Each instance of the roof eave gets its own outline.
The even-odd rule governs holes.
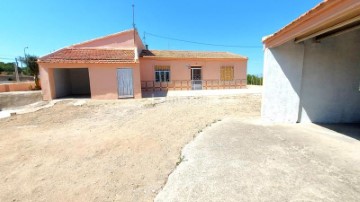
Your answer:
[[[330,19],[335,17],[333,16],[339,15],[357,7],[360,6],[360,2],[357,0],[329,0],[321,3],[316,6],[312,9],[301,16],[277,32],[273,34],[263,38],[263,43],[266,48],[271,48],[276,47],[290,41],[303,34],[309,32],[318,28],[322,25],[326,23]]]
[[[56,63],[71,64],[119,64],[128,63],[126,64],[133,63],[138,63],[138,61],[125,61],[127,60],[119,61],[111,61],[97,60],[99,61],[93,60],[60,60],[62,61],[56,60],[38,60],[37,63],[42,64],[52,64]]]
[[[248,60],[248,58],[247,57],[241,58],[218,58],[202,57],[170,57],[165,57],[149,56],[141,56],[140,59],[150,59],[171,60],[203,60],[227,60],[225,59],[232,60]]]

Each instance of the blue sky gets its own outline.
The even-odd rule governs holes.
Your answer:
[[[237,53],[249,57],[248,72],[254,74],[262,74],[263,58],[262,37],[273,33],[322,1],[320,0],[254,0],[250,1],[230,0],[196,0],[184,0],[178,1],[164,0],[37,0],[0,0],[0,11],[0,61],[11,62],[14,57],[23,55],[24,47],[28,46],[27,53],[41,56],[63,47],[76,43],[128,29],[132,27],[132,11],[131,6],[135,1],[135,22],[141,36],[146,32],[169,37],[205,43],[228,45],[255,46],[257,48],[239,48],[208,46],[192,44],[165,39],[157,38],[147,35],[146,41],[151,49],[197,50],[216,51],[227,51]]]

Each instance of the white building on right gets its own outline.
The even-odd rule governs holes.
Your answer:
[[[265,48],[264,75],[264,87],[262,105],[262,118],[267,121],[274,122],[286,122],[290,123],[305,122],[330,123],[360,123],[360,0],[328,0],[321,3],[294,21],[274,34],[263,39]]]

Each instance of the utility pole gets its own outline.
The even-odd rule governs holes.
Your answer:
[[[134,36],[133,35],[134,39],[134,46],[135,44],[136,31],[135,22],[135,10],[134,9],[135,5],[133,4],[132,4],[133,18],[133,22]]]
[[[134,30],[135,28],[135,13],[134,9],[135,5],[133,4],[132,4],[133,18],[133,25],[132,23]]]
[[[23,63],[25,67],[27,60],[27,55],[25,51],[27,48],[28,50],[28,46],[24,47],[24,61],[23,62],[25,63]]]
[[[19,82],[20,81],[18,71],[18,61],[16,57],[15,60],[14,66],[15,72],[16,82]]]
[[[24,60],[26,61],[27,56],[25,50],[29,48],[28,47],[24,47]]]

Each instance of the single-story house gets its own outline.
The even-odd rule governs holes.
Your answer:
[[[262,116],[266,121],[275,122],[288,122],[292,123],[301,122],[336,123],[360,123],[360,4],[360,0],[326,0],[274,34],[263,38],[265,48],[264,75],[264,87],[262,105]]]
[[[142,91],[175,90],[194,90],[211,89],[240,88],[246,86],[247,57],[227,52],[174,51],[172,50],[149,50],[143,43],[136,29],[129,30],[69,46],[42,57],[38,60],[40,71],[41,83],[44,101],[62,97],[82,95],[90,96],[95,99],[110,99],[127,98],[131,97],[138,98],[142,98]]]

